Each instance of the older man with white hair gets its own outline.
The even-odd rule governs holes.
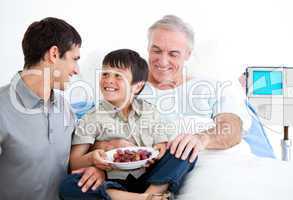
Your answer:
[[[182,21],[179,17],[172,15],[168,15],[157,21],[149,28],[148,37],[149,68],[150,70],[148,82],[141,94],[141,96],[157,106],[163,116],[172,123],[177,129],[178,135],[171,140],[168,145],[172,154],[181,159],[188,159],[192,162],[196,157],[199,151],[205,149],[227,149],[241,142],[241,134],[244,127],[249,127],[249,118],[241,100],[231,95],[234,91],[232,86],[226,83],[222,83],[199,77],[191,76],[183,65],[190,57],[193,49],[194,37],[193,31],[188,24]],[[214,126],[206,125],[208,120],[213,121]],[[197,128],[201,126],[201,131]]]

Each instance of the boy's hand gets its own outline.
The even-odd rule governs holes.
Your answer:
[[[167,142],[164,142],[154,145],[154,149],[158,150],[159,151],[159,155],[155,158],[151,160],[149,160],[146,166],[147,167],[151,166],[153,164],[158,160],[162,158],[166,152],[167,148]]]
[[[161,159],[166,152],[167,148],[167,142],[164,142],[154,145],[154,149],[158,150],[159,152],[159,154],[156,159],[158,160]]]
[[[107,157],[105,151],[100,149],[98,149],[91,152],[91,161],[94,166],[100,169],[104,170],[108,170],[112,169],[111,165],[107,162],[106,163]]]

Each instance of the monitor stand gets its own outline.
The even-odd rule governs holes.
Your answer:
[[[290,161],[291,159],[291,149],[292,143],[289,137],[289,126],[284,126],[284,137],[282,141],[281,139],[282,153],[282,160],[285,161]]]

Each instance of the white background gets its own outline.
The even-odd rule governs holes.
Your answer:
[[[106,52],[119,48],[131,48],[138,51],[146,57],[147,29],[154,21],[167,14],[176,14],[194,27],[196,41],[193,57],[189,66],[195,72],[199,71],[221,79],[237,78],[247,65],[270,65],[277,66],[282,65],[293,66],[293,14],[289,0],[195,0],[191,1],[183,0],[179,1],[165,0],[132,1],[128,0],[119,1],[109,0],[105,1],[91,0],[50,0],[45,1],[39,0],[0,0],[0,58],[1,62],[0,73],[0,86],[8,83],[15,72],[23,68],[23,60],[21,42],[24,32],[30,23],[48,16],[63,18],[74,26],[80,33],[83,39],[80,67],[83,77],[93,82],[91,77],[94,68],[100,65],[100,60]]]
[[[204,73],[225,80],[236,79],[242,73],[246,66],[252,65],[257,66],[293,66],[293,14],[290,0],[195,0],[191,1],[183,0],[177,1],[168,0],[164,1],[154,0],[136,1],[127,0],[119,1],[109,0],[105,1],[91,0],[49,0],[45,1],[37,0],[0,0],[0,87],[8,83],[15,72],[23,68],[23,59],[21,47],[21,41],[24,33],[29,24],[48,16],[52,16],[65,19],[77,29],[81,35],[83,40],[80,65],[82,78],[93,84],[95,68],[99,66],[104,53],[119,48],[130,48],[136,50],[147,58],[146,48],[147,44],[147,28],[155,21],[167,14],[175,14],[190,24],[194,28],[196,41],[192,59],[188,65],[193,72]]]

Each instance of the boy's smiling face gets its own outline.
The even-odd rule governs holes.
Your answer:
[[[102,67],[102,72],[100,80],[100,88],[103,96],[105,100],[116,106],[121,106],[126,103],[127,104],[131,98],[132,98],[135,93],[135,90],[133,90],[132,79],[132,74],[130,70],[130,68],[117,68],[106,66]]]

